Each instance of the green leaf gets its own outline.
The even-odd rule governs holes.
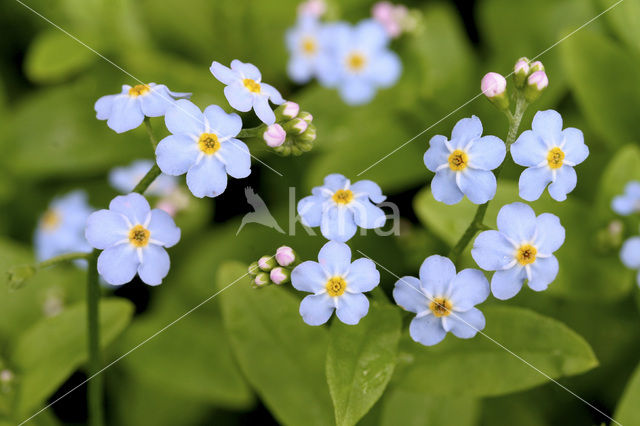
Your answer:
[[[479,415],[479,405],[476,400],[468,397],[452,396],[451,397],[425,394],[395,389],[384,395],[380,426],[416,426],[454,424],[458,426],[475,426]]]
[[[278,421],[286,425],[333,425],[332,405],[326,382],[324,368],[327,350],[328,338],[325,328],[308,326],[303,322],[299,313],[299,300],[282,287],[272,286],[262,289],[252,289],[247,274],[247,266],[239,263],[225,263],[220,267],[217,279],[217,288],[222,291],[218,297],[222,305],[223,320],[238,362],[247,379]]]
[[[20,377],[16,415],[21,416],[27,415],[55,390],[71,373],[87,360],[86,304],[79,303],[56,316],[44,319],[25,331],[18,341],[11,355],[11,359]],[[112,298],[100,301],[100,344],[102,348],[106,347],[120,334],[130,321],[133,311],[133,305],[128,300]]]
[[[367,315],[355,326],[347,325],[337,321],[332,322],[326,364],[327,381],[334,405],[337,426],[355,425],[375,403],[384,391],[395,368],[398,342],[401,334],[401,319],[397,307],[377,304],[373,302]]]
[[[600,0],[602,7],[606,9],[614,7],[603,15],[607,19],[618,36],[621,39],[632,47],[640,50],[640,29],[637,23],[640,22],[640,0],[625,0],[621,2],[618,0]]]
[[[601,176],[596,199],[596,204],[598,216],[604,219],[609,219],[615,215],[611,207],[611,202],[615,196],[623,194],[626,184],[632,180],[636,180],[640,181],[640,148],[636,145],[625,145],[617,151],[606,167]]]
[[[401,358],[406,364],[398,364],[398,377],[393,383],[400,389],[430,395],[471,396],[475,397],[496,396],[531,388],[549,381],[547,377],[516,357],[514,353],[551,378],[556,378],[579,374],[596,367],[598,363],[592,350],[585,340],[562,323],[523,308],[490,306],[482,309],[485,315],[487,325],[483,333],[504,347],[481,335],[469,340],[458,339],[448,335],[444,342],[434,347],[427,348],[406,338],[401,341]]]
[[[640,425],[640,406],[637,404],[640,399],[640,364],[632,374],[616,409],[614,417],[616,421],[623,425],[629,426],[636,425]]]

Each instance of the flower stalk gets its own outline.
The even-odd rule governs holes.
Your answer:
[[[100,289],[98,279],[97,264],[98,250],[93,250],[88,256],[87,301],[88,346],[89,361],[88,366],[88,389],[89,425],[94,426],[104,426],[103,401],[103,389],[102,376],[98,374],[101,366],[99,342],[100,341],[99,318],[99,311]]]

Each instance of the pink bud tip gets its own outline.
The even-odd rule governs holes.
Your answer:
[[[514,73],[518,74],[519,73],[523,73],[526,75],[530,74],[529,73],[529,64],[527,60],[523,58],[517,61],[514,67]]]
[[[549,83],[548,77],[544,71],[534,71],[528,78],[528,85],[535,86],[537,90],[541,91],[547,87]]]
[[[372,9],[372,15],[373,19],[380,23],[390,37],[395,38],[399,36],[407,26],[408,9],[403,5],[394,5],[387,1],[382,1],[375,4]]]
[[[291,118],[295,118],[299,114],[300,108],[298,104],[294,102],[288,101],[284,104],[283,115],[286,117]]]
[[[307,128],[308,126],[308,122],[304,120],[300,120],[296,122],[292,127],[298,134],[302,134]]]
[[[260,274],[255,277],[254,282],[257,286],[262,286],[268,283],[269,282],[265,279],[266,277],[266,275],[265,275]]]
[[[263,270],[267,270],[270,269],[271,265],[269,265],[269,263],[270,257],[266,256],[263,256],[258,260],[258,264],[259,268]]]
[[[278,264],[282,266],[288,266],[295,261],[295,255],[293,251],[289,246],[283,246],[277,249],[275,257]]]
[[[278,124],[276,123],[269,126],[263,135],[263,138],[269,147],[277,147],[283,144],[286,138],[286,133],[284,129]]]
[[[493,72],[488,72],[483,78],[481,82],[481,90],[487,97],[491,98],[495,96],[500,95],[506,90],[507,83],[505,78],[500,74]]]
[[[278,285],[281,284],[288,278],[284,271],[284,269],[280,267],[277,267],[270,271],[270,278],[272,282]]]

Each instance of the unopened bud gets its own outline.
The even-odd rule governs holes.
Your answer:
[[[297,118],[303,119],[305,121],[309,124],[312,122],[313,118],[312,114],[306,111],[303,111],[298,114]]]
[[[263,271],[269,271],[276,266],[277,266],[276,262],[273,256],[263,256],[258,260],[258,264],[259,268]]]
[[[283,127],[286,132],[293,135],[299,135],[303,133],[308,127],[308,122],[300,118],[295,118],[285,123],[284,123]]]
[[[303,134],[299,136],[300,141],[304,142],[308,142],[310,143],[314,141],[315,141],[317,135],[315,126],[311,125],[309,125],[307,129]]]
[[[525,88],[525,98],[528,102],[532,102],[536,100],[541,94],[543,90],[547,87],[549,83],[547,75],[544,71],[535,71],[528,77],[527,81],[527,85]]]
[[[282,267],[277,267],[273,269],[272,269],[270,273],[270,278],[273,283],[277,285],[280,285],[285,283],[289,281],[290,276],[290,272],[286,269]]]
[[[251,276],[255,277],[260,271],[259,267],[258,262],[254,262],[250,264],[248,268],[248,272]]]
[[[32,265],[18,265],[11,268],[7,273],[8,284],[10,289],[15,290],[21,288],[26,282],[29,279],[36,273],[36,268]]]
[[[533,73],[537,71],[545,71],[545,68],[541,61],[535,61],[530,64],[530,73]]]
[[[505,78],[500,74],[493,72],[488,72],[483,78],[481,82],[481,89],[484,95],[497,107],[501,110],[505,110],[508,109],[509,101],[507,94],[507,83]]]
[[[525,83],[530,72],[529,60],[525,57],[519,59],[516,63],[514,67],[514,80],[516,87],[520,88],[524,87]]]
[[[268,146],[272,147],[276,147],[280,146],[285,142],[286,136],[286,132],[280,124],[275,123],[267,127],[263,134],[263,138]]]
[[[255,286],[260,287],[264,286],[270,283],[269,273],[265,272],[260,272],[262,273],[257,274],[253,281],[255,285]]]
[[[298,116],[300,109],[299,104],[294,102],[288,101],[276,108],[274,112],[276,116],[276,119],[278,122],[283,121],[287,121],[292,119]]]
[[[276,253],[275,258],[278,264],[285,267],[291,265],[296,259],[295,253],[292,248],[286,246],[282,246],[277,249]]]

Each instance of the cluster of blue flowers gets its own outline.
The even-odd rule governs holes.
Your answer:
[[[637,215],[640,214],[640,182],[636,181],[627,182],[623,194],[615,197],[612,201],[612,209],[617,213],[623,216]],[[636,279],[638,285],[640,286],[640,236],[629,237],[623,244],[620,255],[623,264],[627,267],[638,271]]]

